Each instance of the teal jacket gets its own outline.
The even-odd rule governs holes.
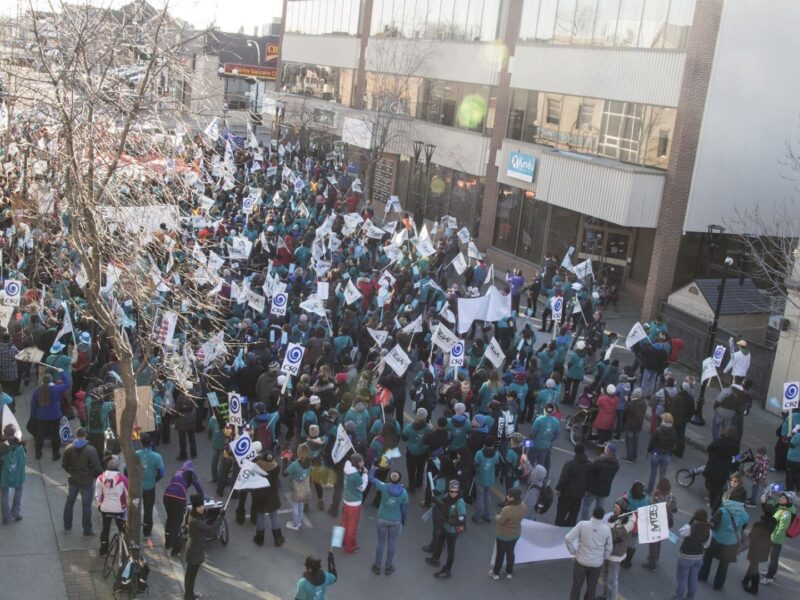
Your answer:
[[[15,439],[3,443],[0,449],[0,457],[2,457],[2,471],[0,471],[0,487],[9,488],[17,488],[23,485],[25,478],[26,452],[25,448]]]
[[[415,456],[419,456],[423,455],[427,452],[428,446],[423,443],[423,437],[430,429],[429,425],[425,422],[420,422],[414,421],[405,425],[403,433],[403,438],[406,442],[406,448],[409,453]]]
[[[497,466],[500,461],[500,456],[496,450],[490,450],[491,456],[487,456],[485,448],[477,451],[474,458],[475,470],[476,471],[475,480],[476,485],[483,487],[490,487],[495,483]]]
[[[538,360],[540,369],[544,377],[548,378],[553,371],[557,357],[556,351],[551,354],[546,348],[536,355]]]
[[[368,482],[368,478],[366,474],[361,474],[348,460],[344,467],[343,500],[345,504],[352,506],[359,506],[363,500],[363,493],[367,486]]]
[[[223,450],[225,447],[225,436],[219,424],[219,421],[213,413],[209,416],[208,426],[211,437],[212,449],[215,450]]]
[[[381,499],[378,511],[378,519],[393,521],[398,521],[404,524],[407,516],[408,504],[408,493],[404,486],[400,483],[385,483],[379,480],[374,477],[375,467],[369,471],[369,480],[381,494]]]
[[[558,419],[554,416],[545,414],[538,417],[534,420],[532,431],[530,436],[534,443],[534,449],[539,450],[550,449],[559,436],[560,430],[560,424]]]
[[[800,433],[795,433],[791,438],[789,442],[789,449],[787,455],[787,460],[793,462],[800,463]]]
[[[469,433],[471,429],[471,422],[465,417],[454,416],[448,419],[447,430],[451,435],[451,441],[449,445],[451,450],[457,450],[465,447]]]
[[[528,387],[527,383],[517,383],[516,381],[511,383],[507,386],[507,391],[515,391],[517,394],[517,402],[519,406],[519,411],[522,412],[524,411],[526,404],[526,400],[528,393]]]
[[[536,401],[536,414],[542,414],[547,403],[557,404],[558,396],[558,387],[552,388],[542,388],[537,392]]]
[[[160,454],[151,449],[148,448],[135,451],[139,458],[143,469],[142,490],[146,491],[154,489],[156,482],[164,476],[165,472],[165,465],[163,459]]]
[[[575,380],[582,380],[585,372],[585,356],[581,356],[576,352],[571,352],[568,357],[566,364],[566,372],[567,378]]]
[[[466,506],[463,498],[459,497],[457,501],[449,507],[447,514],[444,520],[444,525],[443,527],[445,531],[450,534],[457,534],[456,528],[451,523],[451,521],[455,521],[457,517],[466,518]]]
[[[327,571],[324,575],[324,580],[319,585],[315,585],[309,581],[306,577],[302,577],[298,582],[295,595],[295,600],[325,600],[326,596],[326,588],[336,582],[336,575]]]
[[[344,422],[351,421],[355,422],[356,428],[354,434],[355,439],[362,442],[366,442],[368,429],[369,417],[367,410],[360,412],[354,409],[349,409],[345,415]]]
[[[736,545],[745,525],[749,522],[749,516],[744,507],[744,503],[730,500],[724,500],[721,507],[717,512],[712,520],[716,525],[712,532],[713,538],[719,545]],[[735,521],[736,527],[733,526]]]

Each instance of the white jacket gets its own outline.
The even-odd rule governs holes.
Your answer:
[[[724,370],[725,373],[732,372],[733,376],[745,378],[749,369],[751,358],[751,354],[745,354],[740,351],[736,351],[732,356]]]
[[[95,500],[102,513],[124,513],[127,508],[127,495],[128,481],[126,477],[116,470],[107,470],[97,478],[95,485]]]
[[[611,554],[613,547],[612,534],[609,526],[600,519],[592,518],[588,521],[581,521],[566,535],[566,546],[570,553],[574,555],[577,562],[586,567],[600,567]]]

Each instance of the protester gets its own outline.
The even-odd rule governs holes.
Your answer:
[[[557,441],[560,431],[560,427],[559,420],[554,416],[555,405],[549,401],[544,408],[544,414],[535,418],[529,438],[533,444],[529,447],[528,454],[532,464],[539,464],[543,465],[545,470],[549,472],[550,468],[551,454],[553,444]]]
[[[769,560],[770,556],[772,530],[774,526],[774,521],[772,517],[766,514],[762,514],[760,520],[754,524],[749,533],[748,537],[749,541],[747,551],[748,568],[742,581],[743,588],[747,593],[757,594],[761,577],[759,571],[760,564]]]
[[[603,565],[600,580],[602,591],[601,598],[608,600],[618,600],[619,575],[621,564],[627,553],[629,538],[634,527],[635,515],[630,514],[628,502],[624,498],[620,498],[615,501],[611,512],[604,517],[610,527],[613,545],[611,553]]]
[[[197,474],[191,461],[185,461],[172,477],[163,494],[163,502],[166,514],[165,531],[165,549],[171,550],[171,556],[179,556],[182,545],[180,529],[186,509],[187,499],[187,493],[190,486],[194,486],[195,490],[202,500],[204,494]]]
[[[652,494],[657,479],[663,479],[670,464],[676,441],[676,435],[672,425],[672,417],[670,413],[663,413],[661,416],[661,424],[651,437],[647,450],[650,455],[650,473],[649,482],[646,490],[648,495]]]
[[[374,574],[380,574],[385,550],[386,556],[384,574],[389,575],[394,572],[394,559],[397,537],[407,518],[408,504],[408,493],[401,481],[401,474],[396,471],[390,471],[387,484],[374,478],[375,466],[369,470],[369,481],[381,492],[381,498],[377,521],[377,531],[378,537],[374,561],[371,568]]]
[[[769,565],[767,571],[763,575],[760,582],[765,585],[769,585],[773,582],[778,570],[781,551],[787,540],[787,533],[792,521],[797,516],[797,509],[793,502],[794,496],[789,492],[783,492],[778,497],[778,501],[771,516],[774,521],[775,525],[770,537]]]
[[[521,523],[527,511],[527,506],[522,500],[522,495],[519,488],[512,488],[507,492],[504,505],[499,514],[495,516],[496,538],[496,555],[493,569],[488,574],[495,580],[499,579],[504,560],[506,565],[506,579],[512,579],[513,571],[515,556],[514,552],[516,544],[521,534]]]
[[[333,553],[329,551],[327,559],[327,573],[322,570],[321,561],[310,556],[306,557],[304,574],[298,582],[295,594],[295,600],[325,600],[326,596],[326,589],[337,581],[337,572],[335,566]]]
[[[153,522],[153,509],[155,501],[155,484],[165,476],[165,466],[162,456],[152,448],[152,442],[149,434],[143,433],[140,438],[142,448],[136,451],[142,468],[142,493],[143,515],[142,523],[144,536],[148,537],[152,534]]]
[[[100,541],[99,555],[104,556],[108,550],[110,528],[113,521],[116,525],[117,531],[122,534],[127,519],[128,499],[128,479],[119,472],[119,461],[113,456],[106,463],[106,470],[97,479],[95,485],[95,499],[102,518],[102,527]]]
[[[432,555],[426,558],[427,563],[439,567],[439,558],[445,545],[447,549],[447,560],[441,570],[434,574],[436,578],[450,578],[455,556],[455,548],[457,537],[466,528],[466,506],[461,495],[460,484],[459,480],[453,480],[448,483],[448,495],[442,499],[434,497],[435,509],[440,512],[441,531],[436,537],[437,541],[433,548]]]
[[[623,499],[627,502],[630,510],[634,512],[641,508],[650,504],[649,496],[645,491],[645,487],[642,481],[635,481],[628,492],[623,495]],[[625,558],[621,564],[621,568],[631,568],[633,557],[638,546],[638,530],[638,521],[637,521],[628,539],[628,547]]]
[[[25,445],[16,437],[18,433],[15,426],[9,423],[3,427],[3,433],[0,442],[0,462],[3,466],[0,470],[0,504],[2,508],[2,520],[3,526],[23,519],[21,503],[25,478],[26,458],[26,452]],[[13,502],[10,500],[13,491]]]
[[[632,393],[623,413],[625,436],[626,452],[625,461],[632,463],[637,462],[638,456],[638,446],[639,436],[643,427],[647,405],[640,388],[636,388]]]
[[[613,548],[613,543],[611,531],[608,525],[603,522],[604,510],[597,506],[593,511],[591,520],[582,521],[573,527],[567,534],[565,539],[568,551],[574,555],[572,585],[570,595],[570,600],[579,600],[582,587],[586,584],[585,600],[594,600],[596,588],[603,564],[611,555]]]
[[[53,460],[57,461],[61,457],[60,452],[61,442],[59,434],[59,425],[62,415],[61,403],[70,387],[69,380],[65,374],[60,374],[57,381],[53,382],[51,375],[45,374],[42,378],[42,383],[34,389],[31,399],[30,417],[33,421],[35,434],[35,456],[37,460],[41,459],[45,439],[49,438],[51,443]]]
[[[555,487],[555,493],[558,498],[555,521],[556,526],[574,526],[578,519],[582,500],[585,495],[591,463],[585,453],[585,447],[581,444],[576,444],[574,448],[575,456],[563,466],[558,482]]]
[[[676,599],[694,600],[697,588],[698,575],[703,563],[704,550],[709,547],[712,539],[712,527],[708,520],[706,509],[697,509],[688,524],[683,525],[679,531],[680,542],[676,574],[677,586],[675,594]]]
[[[97,450],[88,443],[86,428],[77,428],[75,441],[68,445],[63,454],[62,461],[62,467],[67,473],[68,491],[63,514],[64,531],[69,532],[72,528],[74,503],[80,492],[82,505],[82,524],[84,536],[91,536],[95,534],[92,526],[91,509],[95,491],[95,479],[103,472]]]
[[[754,507],[758,505],[768,477],[770,461],[767,452],[767,448],[762,446],[757,449],[755,455],[753,464],[747,469],[747,474],[750,478],[752,483],[751,487],[751,491],[746,503],[748,507]]]
[[[216,529],[220,521],[225,516],[225,509],[220,510],[214,520],[209,522],[206,518],[205,513],[204,499],[201,492],[190,497],[191,509],[187,524],[187,540],[185,552],[186,569],[184,579],[184,600],[195,600],[199,597],[194,591],[196,579],[199,569],[205,560],[205,553],[207,536]]]
[[[704,582],[708,580],[714,558],[718,560],[718,565],[713,584],[714,590],[720,590],[724,585],[729,565],[736,562],[739,544],[742,538],[744,529],[749,520],[744,504],[746,494],[744,489],[739,488],[727,499],[722,502],[722,507],[715,512],[711,519],[712,531],[712,542],[704,552],[702,565],[698,574],[698,581]]]
[[[353,453],[344,465],[344,479],[343,508],[341,526],[345,529],[344,536],[344,551],[348,553],[357,553],[360,549],[357,544],[357,535],[361,512],[364,491],[368,484],[368,472],[364,465],[363,457],[359,454]]]
[[[280,481],[280,468],[271,451],[265,449],[254,459],[254,468],[256,473],[261,476],[267,478],[269,485],[250,490],[252,495],[251,514],[256,514],[256,531],[253,541],[259,546],[263,545],[266,525],[266,515],[269,515],[274,544],[278,548],[286,542],[282,535],[278,512],[281,506],[279,485]],[[237,512],[244,512],[245,495],[240,495]]]
[[[619,462],[616,457],[617,451],[617,445],[611,442],[607,442],[602,455],[590,465],[587,480],[586,491],[581,504],[581,520],[588,520],[593,505],[602,508],[605,500],[610,494],[613,481],[619,469]]]
[[[286,523],[286,528],[295,531],[299,531],[302,525],[303,507],[309,501],[311,489],[310,482],[310,470],[311,464],[310,451],[307,444],[302,444],[298,446],[295,460],[292,461],[287,470],[287,474],[290,479],[291,491],[292,519]]]
[[[651,499],[652,504],[666,503],[668,526],[672,530],[674,518],[674,514],[678,512],[677,501],[671,491],[671,485],[668,479],[664,478],[659,480]],[[660,556],[661,542],[652,542],[648,544],[648,559],[643,563],[643,567],[649,570],[655,570]]]
[[[706,450],[708,457],[703,475],[705,479],[705,486],[709,494],[709,505],[713,511],[717,508],[726,482],[730,474],[738,468],[733,459],[739,452],[739,445],[736,432],[732,427],[727,427],[722,432],[720,438],[709,445]]]
[[[476,453],[474,458],[475,470],[475,487],[476,491],[475,512],[471,520],[477,524],[492,522],[492,507],[494,503],[492,489],[496,479],[496,474],[499,468],[501,457],[495,447],[495,438],[487,438],[482,449]]]

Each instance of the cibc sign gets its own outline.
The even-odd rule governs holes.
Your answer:
[[[527,182],[532,184],[535,168],[536,160],[534,156],[514,151],[509,154],[507,166],[507,176]]]

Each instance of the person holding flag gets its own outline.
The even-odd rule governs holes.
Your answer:
[[[184,600],[196,600],[200,596],[194,593],[195,582],[200,567],[205,560],[205,551],[208,535],[215,531],[219,523],[225,514],[225,507],[220,511],[215,519],[209,522],[204,515],[205,510],[203,494],[199,493],[190,496],[191,510],[187,522],[187,542],[185,555],[186,563],[186,568],[184,580]]]

